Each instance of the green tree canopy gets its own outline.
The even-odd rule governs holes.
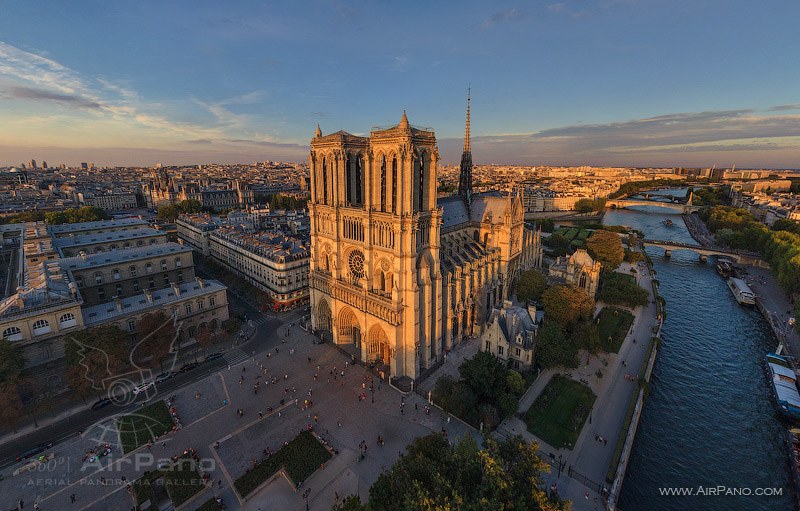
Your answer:
[[[116,326],[110,325],[104,325],[70,334],[65,340],[66,368],[66,379],[75,392],[83,398],[95,391],[103,391],[102,382],[108,378],[119,374],[129,367],[129,350],[128,335]]]
[[[531,269],[522,273],[519,278],[516,288],[516,293],[517,299],[523,302],[534,301],[538,301],[547,286],[547,280],[543,273],[535,269]]]
[[[536,342],[536,350],[537,363],[543,367],[547,368],[558,367],[577,367],[578,363],[577,353],[578,349],[571,339],[565,336],[558,323],[554,321],[545,320],[537,335]]]
[[[599,198],[593,199],[583,198],[585,199],[580,199],[575,203],[574,208],[578,213],[589,213],[603,210],[605,208],[606,200],[605,198]]]
[[[161,363],[169,354],[177,337],[177,333],[173,318],[160,311],[147,314],[135,325],[139,339],[134,352],[136,364],[142,366],[146,364],[146,360],[150,359],[153,366]]]
[[[0,383],[9,383],[13,384],[17,382],[24,366],[25,361],[19,348],[10,341],[4,339],[0,341]]]
[[[632,275],[625,275],[618,272],[605,273],[602,278],[599,299],[607,304],[620,305],[631,307],[643,306],[650,302],[650,296],[648,291],[637,285]]]
[[[173,222],[182,214],[186,214],[197,213],[201,211],[201,203],[194,199],[188,199],[178,203],[159,207],[157,213],[157,219],[162,222]]]
[[[85,206],[78,208],[70,208],[60,211],[49,212],[45,214],[45,221],[51,225],[67,224],[103,220],[107,220],[111,218],[103,209],[92,206]]]
[[[604,230],[596,230],[586,241],[587,249],[592,258],[599,261],[603,264],[603,272],[610,272],[617,268],[624,259],[624,251],[621,239],[618,234]]]
[[[587,320],[591,318],[594,311],[595,303],[593,299],[587,295],[585,291],[574,286],[568,285],[557,285],[549,288],[542,294],[542,304],[544,308],[546,318],[559,324],[565,330],[569,330],[577,323],[582,320]]]
[[[526,441],[521,437],[513,437],[500,442],[488,437],[483,449],[470,437],[463,438],[454,447],[439,433],[414,440],[405,453],[388,471],[382,473],[370,489],[368,504],[354,507],[356,503],[348,502],[349,507],[333,509],[384,511],[405,511],[414,510],[437,511],[531,510],[554,511],[565,509],[565,503],[556,499],[550,500],[544,490],[543,475],[550,467],[536,455],[537,445]]]

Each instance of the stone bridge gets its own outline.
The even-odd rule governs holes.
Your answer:
[[[707,247],[671,241],[643,239],[642,242],[644,246],[656,246],[664,248],[666,257],[670,257],[672,250],[690,250],[698,254],[701,261],[705,261],[707,257],[712,255],[723,256],[740,264],[762,267],[770,267],[761,259],[759,254],[747,251]]]
[[[693,194],[691,191],[686,198],[669,202],[650,199],[650,197],[659,197],[663,198],[665,196],[652,194],[645,192],[639,192],[645,199],[634,199],[623,197],[616,199],[610,199],[606,201],[606,206],[613,208],[625,208],[635,206],[655,206],[670,209],[685,214],[691,213],[700,209],[700,206],[693,206]]]

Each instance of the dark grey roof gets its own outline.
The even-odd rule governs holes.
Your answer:
[[[442,229],[446,229],[469,221],[469,216],[465,204],[460,196],[451,196],[437,199],[437,206],[443,208],[442,225]]]

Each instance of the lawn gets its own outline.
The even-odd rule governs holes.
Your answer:
[[[596,397],[587,386],[557,374],[550,381],[541,394],[525,414],[524,420],[530,432],[557,449],[565,447],[572,449],[591,410]]]
[[[164,484],[174,507],[178,507],[200,491],[205,487],[201,476],[197,470],[197,463],[190,458],[183,457],[168,468],[151,471],[133,483],[133,490],[136,502],[140,505],[149,499],[152,503],[156,497],[151,484]]]
[[[602,350],[609,353],[618,353],[619,350],[634,320],[634,316],[629,312],[625,310],[612,307],[605,307],[601,311],[598,317],[599,321],[598,327]]]
[[[310,431],[303,431],[289,443],[267,458],[262,460],[256,467],[247,471],[235,481],[234,485],[242,497],[246,497],[265,481],[282,468],[295,484],[302,482],[317,470],[321,464],[329,460],[332,456],[328,450],[318,441]]]
[[[165,402],[161,400],[145,407],[136,412],[118,419],[117,425],[124,453],[128,453],[154,440],[165,433],[172,430],[174,424]]]

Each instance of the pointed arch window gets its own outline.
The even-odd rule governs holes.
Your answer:
[[[326,158],[323,157],[322,164],[322,204],[328,204],[328,196],[327,173],[327,163]]]
[[[391,198],[392,208],[392,212],[396,214],[398,212],[397,207],[397,184],[398,176],[397,178],[398,170],[397,157],[395,156],[392,161],[392,193]]]
[[[380,211],[384,212],[388,209],[386,207],[387,191],[387,166],[386,157],[382,155],[381,159],[380,182]]]

